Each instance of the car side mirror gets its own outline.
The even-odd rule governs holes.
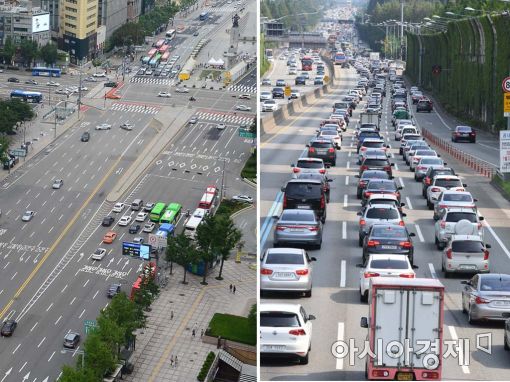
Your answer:
[[[439,200],[438,199],[437,196],[432,196],[431,199],[435,201]]]
[[[333,179],[327,179],[327,182],[333,182]]]
[[[403,207],[407,204],[403,202],[399,204],[401,205],[399,206]]]
[[[306,147],[310,147],[310,144],[306,144]]]
[[[312,257],[311,256],[310,261],[317,261],[317,258],[316,257]]]
[[[295,167],[295,164],[291,164],[290,167]]]
[[[419,266],[417,265],[412,265],[412,269],[419,269]]]
[[[360,175],[355,175],[355,178],[360,178]]]
[[[285,186],[282,186],[281,189],[282,192],[285,192],[286,188]]]
[[[413,232],[412,232],[410,233],[409,234],[410,237],[414,237],[417,235]]]
[[[448,164],[445,162],[443,162],[443,165],[446,166]]]
[[[395,163],[391,163],[390,166],[393,167],[395,166]]]
[[[474,200],[473,198],[474,202],[478,202],[478,199],[474,198]]]
[[[360,263],[359,263],[355,265],[357,266],[355,267],[360,268],[364,268],[364,264]]]
[[[402,186],[398,186],[397,189],[397,190],[401,190],[404,188]]]
[[[479,218],[480,221],[483,221],[484,219],[483,215],[482,217],[481,215]]]
[[[439,154],[437,154],[437,157],[441,157],[441,155]]]
[[[490,249],[492,246],[489,244],[487,244],[485,245],[487,249]]]
[[[357,212],[357,216],[362,216],[362,212]]]
[[[317,318],[315,316],[310,314],[309,316],[308,314],[308,320],[314,320]]]
[[[368,328],[368,318],[366,317],[361,317],[360,323],[360,327],[364,328]]]
[[[463,280],[462,282],[461,280],[461,284],[467,285],[471,285],[470,281]]]
[[[462,183],[463,187],[467,187],[467,184],[463,183],[463,185]]]
[[[325,164],[325,167],[329,169],[330,167],[331,169],[331,165],[332,164],[329,163]]]
[[[402,213],[402,217],[406,217],[408,215],[406,213]]]

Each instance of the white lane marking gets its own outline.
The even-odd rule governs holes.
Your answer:
[[[395,170],[399,171],[397,170],[399,170],[398,165],[396,162],[394,165]]]
[[[26,361],[19,370],[19,372],[21,372],[27,364],[29,362]]]
[[[352,151],[349,151],[348,153],[348,157],[351,157],[352,153]]]
[[[437,273],[435,272],[434,265],[431,263],[428,264],[431,275],[432,278],[437,279],[438,279]]]
[[[54,303],[51,303],[46,310],[47,313],[52,307]]]
[[[498,243],[507,256],[508,257],[510,258],[510,251],[509,251],[501,240],[494,231],[487,221],[488,220],[484,220],[484,224]]]
[[[406,197],[406,207],[411,210],[413,209],[411,202],[409,198],[410,197]]]
[[[37,321],[31,329],[30,332],[32,332],[38,324],[38,323]]]
[[[39,348],[43,343],[45,341],[46,337],[44,337],[41,341],[37,347]]]
[[[347,161],[346,165],[346,169],[350,169],[350,161]]]
[[[342,222],[342,239],[347,239],[347,222],[343,221],[345,222]]]
[[[455,343],[458,343],[458,337],[456,332],[455,327],[448,325],[448,328],[451,336],[454,341],[455,339]],[[462,340],[461,343],[458,347],[458,354],[459,360],[464,360],[464,346],[462,346]],[[464,374],[470,374],[469,366],[463,365],[462,364],[461,368]]]
[[[70,303],[71,306],[74,302],[75,302],[76,298],[75,296]]]
[[[97,295],[99,291],[100,290],[96,291],[96,292],[93,297],[94,300]]]
[[[344,340],[344,324],[343,322],[339,322],[338,325],[337,341],[339,341],[339,342]],[[338,370],[342,370],[343,368],[343,358],[339,357],[336,357],[336,369]]]
[[[349,185],[349,176],[346,176],[345,180],[345,184],[346,186]]]
[[[346,207],[348,206],[348,195],[346,194],[345,193],[344,198],[343,206]]]
[[[84,309],[79,316],[79,318],[81,318],[85,312],[85,309]]]
[[[60,317],[56,320],[55,325],[57,325],[60,320],[61,320],[62,316],[63,315],[59,316]]]
[[[437,116],[441,121],[446,128],[451,131],[452,130],[446,123],[439,113],[435,112],[437,113],[435,113]]]
[[[49,358],[48,361],[49,363],[55,354],[55,350]]]
[[[402,178],[401,177],[397,178],[399,179],[400,184],[402,188],[405,188],[405,186]]]
[[[419,238],[420,242],[425,242],[422,232],[418,224],[415,224],[416,231]]]
[[[347,261],[343,260],[341,262],[340,282],[340,288],[344,288],[346,285],[346,262]]]
[[[68,286],[68,285],[67,283],[61,291],[62,294],[66,289]]]
[[[17,344],[19,345],[13,350],[12,354],[16,354],[14,353],[20,348],[21,344]]]

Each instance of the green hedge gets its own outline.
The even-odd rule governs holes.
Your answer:
[[[248,159],[242,171],[241,172],[241,177],[246,178],[251,180],[255,180],[257,177],[257,152],[255,151]]]
[[[256,332],[250,323],[249,319],[245,317],[219,313],[215,313],[209,324],[209,328],[207,334],[214,337],[218,337],[221,336],[221,338],[238,342],[250,345],[256,345]]]
[[[205,379],[216,356],[214,352],[210,351],[212,352],[209,352],[197,377],[198,381],[203,382]]]

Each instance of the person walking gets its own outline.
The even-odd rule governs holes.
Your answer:
[[[171,367],[173,367],[174,363],[174,357],[172,354],[170,359]]]
[[[172,310],[170,315],[170,319],[173,320],[174,314],[173,310]]]
[[[236,292],[236,287],[234,284],[233,289],[233,294],[237,293]]]
[[[229,287],[230,291],[231,292],[232,292],[233,286],[231,283]]]
[[[178,358],[176,354],[175,359],[175,367],[179,366],[178,365]]]
[[[192,329],[192,337],[195,337],[196,331],[195,333],[195,329]]]
[[[203,337],[204,333],[204,329],[201,329],[201,335],[199,336]]]

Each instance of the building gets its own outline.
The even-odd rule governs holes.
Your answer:
[[[69,52],[71,63],[76,64],[86,61],[95,57],[97,53],[97,33],[99,8],[98,5],[98,0],[60,0],[59,7],[59,33],[58,44],[60,49]]]
[[[56,40],[58,36],[59,18],[59,9],[58,11],[59,0],[33,0],[33,5],[35,6],[39,5],[45,11],[49,12],[50,16],[50,29],[52,33],[52,38]]]
[[[264,29],[263,29],[266,36],[273,37],[282,37],[285,33],[285,31],[284,24],[279,22],[273,22],[269,21],[265,23],[264,24]]]
[[[0,44],[3,46],[7,37],[11,38],[16,45],[27,39],[33,40],[37,42],[39,46],[45,45],[51,40],[50,31],[50,16],[49,12],[44,11],[39,8],[33,8],[30,6],[25,7],[19,6],[0,6]]]
[[[98,25],[106,26],[106,39],[110,38],[113,32],[127,22],[128,18],[128,2],[125,0],[98,0]]]

